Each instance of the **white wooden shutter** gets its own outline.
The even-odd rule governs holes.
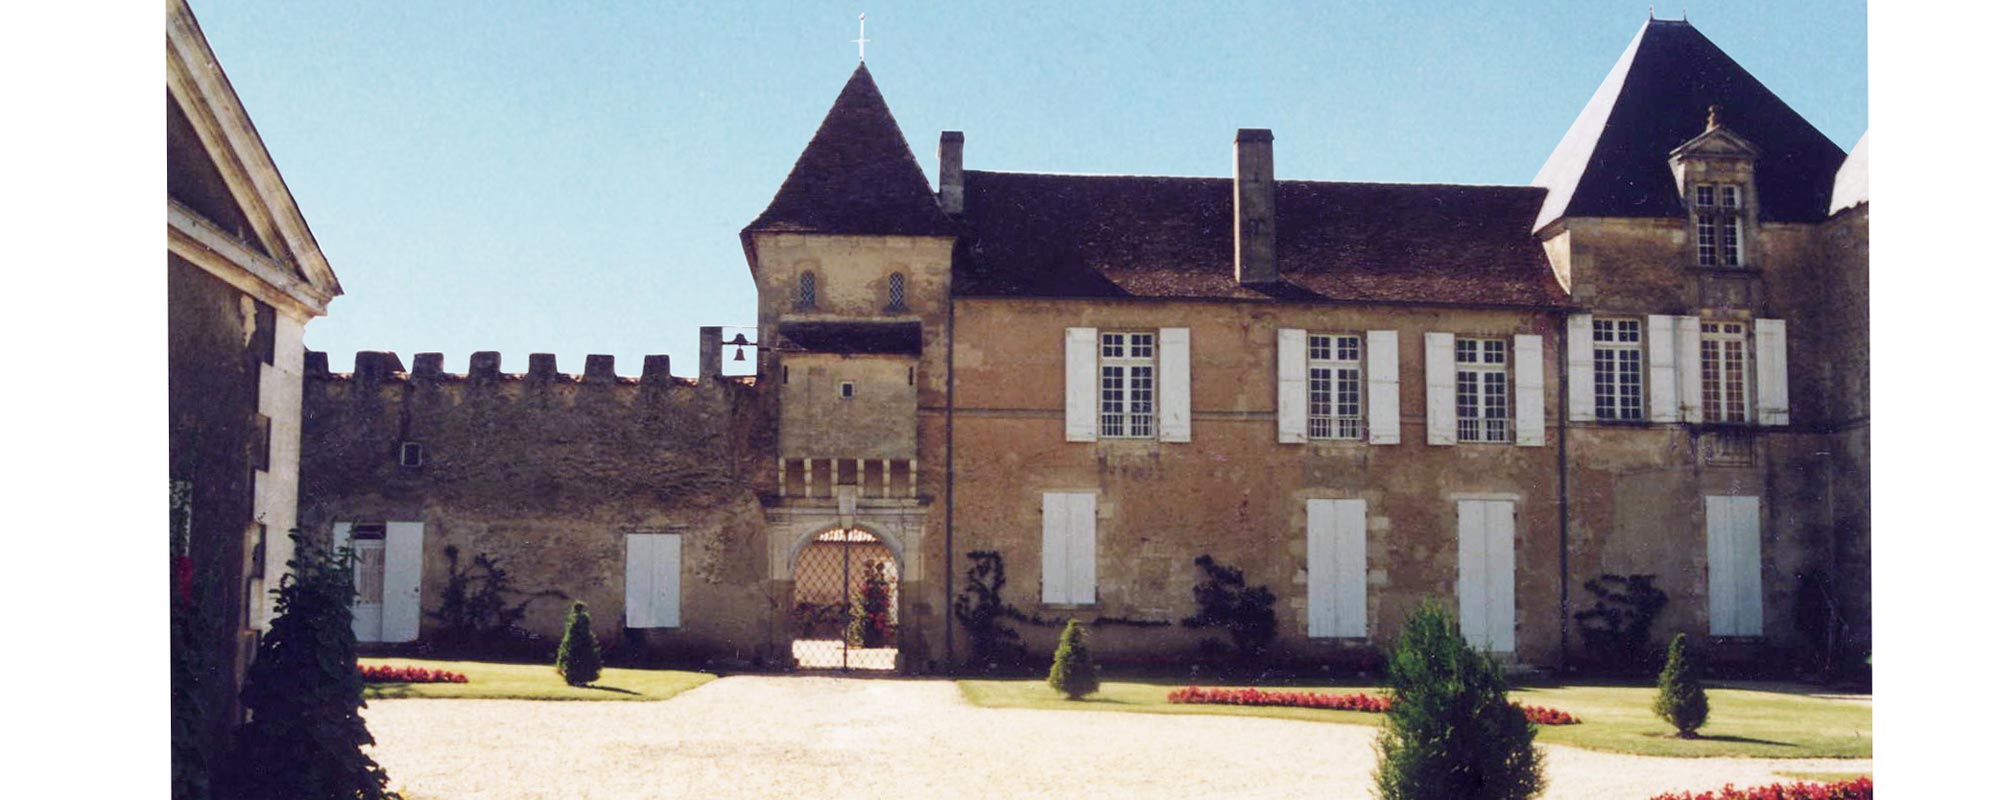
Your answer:
[[[1569,420],[1586,422],[1595,420],[1594,345],[1593,316],[1588,313],[1569,316],[1567,334],[1567,363]]]
[[[625,628],[655,628],[654,606],[650,599],[654,594],[654,577],[653,563],[654,537],[647,534],[626,534],[625,595]]]
[[[676,628],[680,626],[680,603],[682,544],[682,537],[677,534],[655,534],[653,539],[651,571],[652,575],[651,617],[655,627]]]
[[[382,642],[409,642],[418,639],[422,603],[421,586],[424,524],[420,522],[387,522],[385,529],[382,625]]]
[[[1366,337],[1367,359],[1366,368],[1369,440],[1370,444],[1391,445],[1400,443],[1399,367],[1398,332],[1393,330],[1367,331]]]
[[[1515,529],[1515,506],[1511,501],[1486,501],[1486,552],[1487,566],[1488,650],[1505,653],[1515,651],[1515,555],[1514,551]]]
[[[1096,602],[1096,495],[1091,493],[1071,493],[1068,500],[1069,568],[1070,588],[1068,594],[1070,604],[1091,604]]]
[[[342,550],[352,546],[352,522],[334,522],[332,526],[330,546],[332,555],[338,556]],[[369,641],[377,634],[372,630],[363,631],[363,621],[356,617],[353,622],[356,638],[360,641]]]
[[[1682,421],[1693,423],[1703,422],[1701,395],[1700,318],[1691,316],[1675,316],[1676,360]]]
[[[1755,324],[1755,340],[1757,416],[1759,425],[1789,425],[1789,395],[1787,371],[1787,353],[1786,322],[1779,319],[1756,319]]]
[[[1457,427],[1455,396],[1455,336],[1450,333],[1426,332],[1425,337],[1425,355],[1427,434],[1427,442],[1432,445],[1456,445]]]
[[[1096,328],[1067,328],[1065,336],[1065,439],[1074,442],[1091,442],[1097,440],[1098,426],[1098,379],[1097,366],[1098,338]]]
[[[1279,443],[1304,443],[1307,439],[1307,335],[1304,329],[1279,329],[1277,333],[1278,387],[1277,418],[1278,422],[1277,435]]]
[[[1761,581],[1761,546],[1760,499],[1753,496],[1707,496],[1706,500],[1710,627],[1712,636],[1761,636],[1763,631]]]
[[[1046,604],[1067,604],[1070,579],[1068,494],[1059,492],[1044,492],[1043,497],[1042,518],[1043,526],[1042,549],[1042,602]]]
[[[1159,434],[1162,442],[1191,442],[1190,332],[1188,328],[1162,328],[1159,332]]]
[[[1485,503],[1481,501],[1462,500],[1457,502],[1458,518],[1458,570],[1457,593],[1461,631],[1464,638],[1475,648],[1482,648],[1487,639],[1488,597],[1487,589]]]
[[[1465,640],[1476,648],[1493,652],[1513,652],[1515,648],[1514,555],[1515,517],[1512,501],[1463,500],[1458,502],[1460,623]]]
[[[1541,335],[1515,335],[1514,340],[1516,412],[1516,445],[1537,447],[1545,446],[1545,379],[1543,361],[1543,344]]]
[[[1654,423],[1671,423],[1680,420],[1678,377],[1675,354],[1677,345],[1674,330],[1674,317],[1666,315],[1648,315],[1647,320],[1646,347],[1648,352],[1649,378],[1649,418]]]
[[[1312,637],[1366,637],[1366,566],[1365,501],[1358,499],[1312,499],[1307,504],[1308,552],[1308,634]]]

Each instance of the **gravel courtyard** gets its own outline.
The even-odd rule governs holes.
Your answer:
[[[1368,797],[1374,727],[1268,719],[978,708],[963,700],[952,681],[779,676],[725,677],[663,702],[551,702],[496,700],[376,700],[363,712],[378,743],[373,754],[415,800],[611,800],[615,798],[1034,797]],[[1662,791],[1780,781],[1773,771],[1871,771],[1872,760],[1671,759],[1616,755],[1547,746],[1550,800],[1645,798]]]

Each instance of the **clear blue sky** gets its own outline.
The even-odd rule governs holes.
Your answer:
[[[755,323],[754,293],[736,233],[769,201],[855,64],[855,14],[868,12],[869,65],[921,163],[934,180],[937,132],[963,129],[970,169],[1227,176],[1237,127],[1274,128],[1279,177],[1294,179],[1526,184],[1647,16],[1642,2],[1444,3],[1012,3],[981,8],[962,3],[752,4],[351,3],[191,0],[197,16],[346,290],[327,316],[308,325],[307,343],[345,371],[355,350],[444,351],[448,370],[461,373],[472,350],[501,350],[506,371],[525,371],[529,352],[556,352],[562,371],[581,372],[585,353],[616,354],[620,374],[637,375],[642,354],[671,353],[676,374],[693,375],[698,325]],[[1846,1],[1803,3],[1695,2],[1684,7],[1695,26],[1844,149],[1867,129],[1866,6]],[[1657,9],[1678,19],[1682,4]]]

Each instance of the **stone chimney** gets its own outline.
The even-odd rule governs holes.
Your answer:
[[[958,131],[945,131],[941,134],[939,146],[939,199],[946,214],[958,215],[964,212],[963,157],[964,135]]]
[[[1280,280],[1275,257],[1275,212],[1272,132],[1267,129],[1239,129],[1235,140],[1236,146],[1234,193],[1235,223],[1235,265],[1237,282],[1242,285],[1272,284]]]

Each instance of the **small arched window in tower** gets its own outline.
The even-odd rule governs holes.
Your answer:
[[[816,307],[817,293],[817,284],[815,272],[805,271],[800,275],[798,286],[797,308],[801,310],[809,310]]]
[[[906,292],[905,277],[903,273],[898,272],[890,274],[888,285],[888,301],[886,310],[890,312],[901,312],[907,310],[905,299]]]

